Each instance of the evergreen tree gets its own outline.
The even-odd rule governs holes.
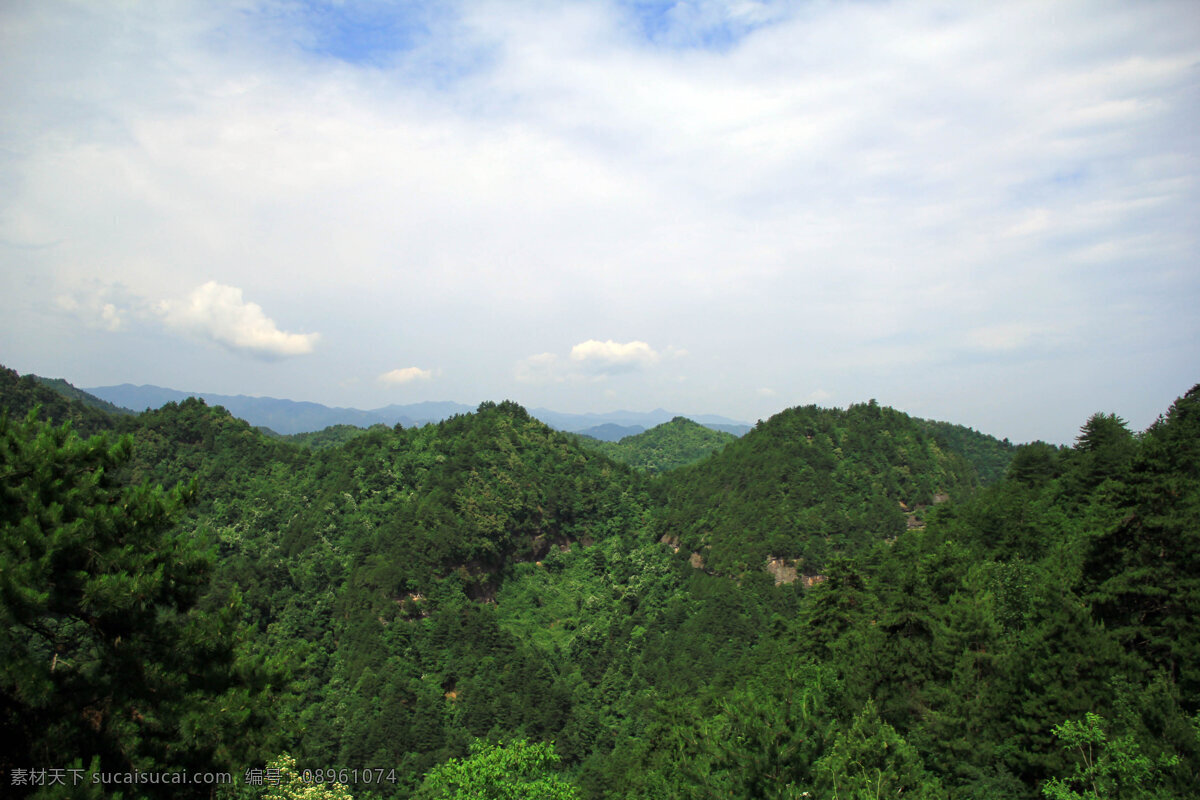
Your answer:
[[[1200,384],[1174,403],[1168,414],[1149,429],[1117,497],[1126,510],[1123,520],[1093,538],[1084,568],[1086,599],[1092,604],[1096,614],[1124,644],[1151,664],[1166,670],[1187,700],[1186,710],[1194,714],[1200,707],[1200,630],[1196,623],[1200,608]],[[1112,433],[1110,420],[1100,427],[1113,440],[1120,446],[1121,438]]]
[[[204,614],[196,610],[211,564],[211,552],[171,526],[195,488],[189,484],[168,492],[148,485],[124,486],[114,476],[131,451],[128,436],[113,443],[103,435],[83,441],[69,427],[38,422],[33,411],[22,423],[0,417],[0,652],[0,763],[4,770],[67,765],[82,754],[95,754],[103,771],[209,769],[233,761],[228,732],[255,727],[248,689],[237,686],[232,616],[236,609]],[[222,704],[219,720],[212,705]]]
[[[829,751],[815,766],[817,784],[825,790],[825,796],[848,800],[875,800],[879,798],[918,798],[922,800],[940,800],[944,795],[939,780],[927,773],[919,754],[892,726],[880,719],[873,702],[869,701],[847,728],[836,733]]]

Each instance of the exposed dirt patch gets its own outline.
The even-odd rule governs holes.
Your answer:
[[[806,589],[810,589],[817,584],[824,582],[826,580],[826,576],[818,574],[812,575],[802,575],[800,579],[803,587]]]
[[[790,561],[779,557],[770,557],[767,563],[766,570],[773,576],[776,586],[784,584],[790,584],[796,581],[798,576],[798,572],[795,559]]]

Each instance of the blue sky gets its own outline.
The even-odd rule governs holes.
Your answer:
[[[247,9],[248,25],[255,28],[274,30],[293,37],[296,44],[312,54],[341,60],[351,64],[386,68],[397,56],[428,43],[434,34],[432,28],[443,15],[453,16],[453,9],[419,2],[299,2],[286,4],[260,4]]]
[[[1200,378],[1200,7],[1193,2],[617,2],[240,2],[211,4],[7,3],[0,12],[0,364],[89,386],[127,382],[371,407],[397,401],[505,399],[572,412],[661,408],[754,420],[795,404],[843,405],[868,399],[1019,440],[1069,441],[1091,412],[1116,412],[1141,429]]]

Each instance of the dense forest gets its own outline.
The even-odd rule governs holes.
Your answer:
[[[132,416],[101,407],[68,385],[0,370],[0,638],[0,777],[6,796],[289,798],[1191,798],[1200,780],[1200,386],[1191,389],[1142,433],[1106,412],[1084,420],[1074,446],[1013,445],[959,426],[917,419],[871,401],[843,409],[790,408],[734,440],[680,419],[612,446],[553,431],[512,402],[482,404],[475,412],[417,428],[373,426],[278,438],[193,398]],[[228,772],[232,784],[119,782],[119,775],[194,775]]]

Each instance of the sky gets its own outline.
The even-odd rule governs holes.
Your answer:
[[[795,405],[841,406],[869,400],[1020,441],[1070,442],[1091,413],[1116,413],[1140,431],[1200,379],[1200,4],[1193,2],[779,2],[744,0],[441,3],[271,0],[136,2],[14,0],[0,4],[0,364],[82,385],[151,384],[192,391],[270,396],[363,408],[428,400],[511,400],[567,412],[656,409],[754,421]]]

